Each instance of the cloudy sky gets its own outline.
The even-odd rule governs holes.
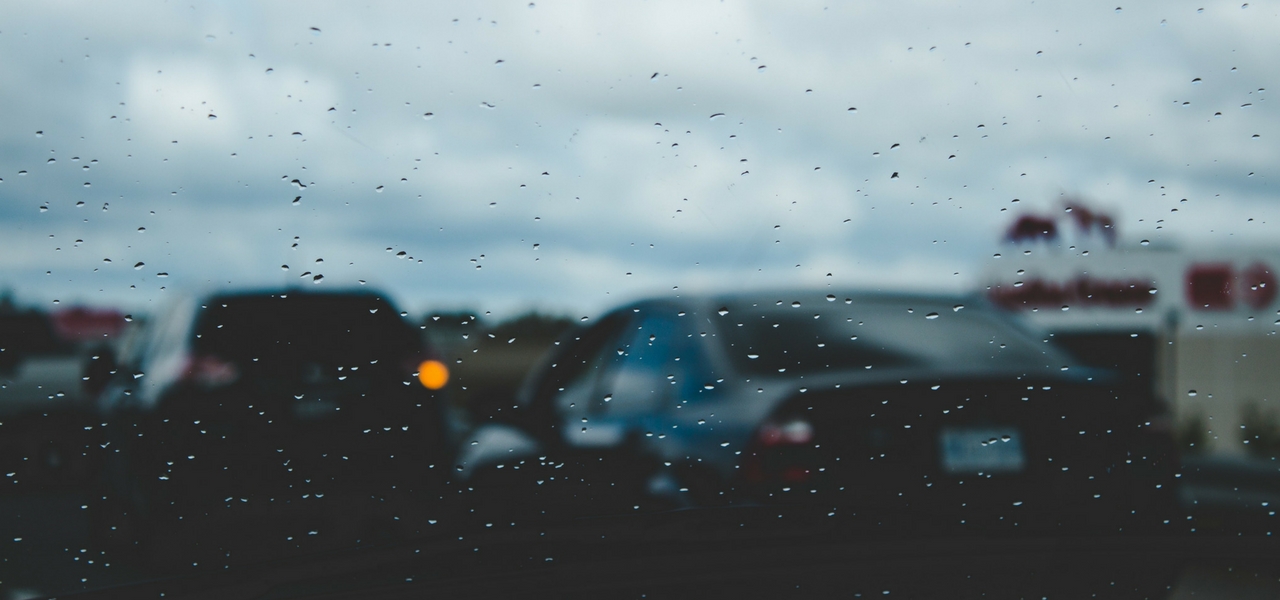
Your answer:
[[[408,311],[470,306],[504,315],[527,307],[587,315],[641,295],[792,285],[963,289],[974,284],[1014,214],[1060,211],[1064,196],[1081,196],[1117,216],[1123,246],[1143,239],[1192,246],[1260,245],[1280,239],[1280,216],[1270,183],[1276,176],[1280,125],[1267,98],[1280,90],[1278,5],[1264,2],[883,2],[520,2],[485,3],[126,3],[0,3],[0,284],[28,304],[81,303],[145,310],[180,292],[283,285],[338,289],[362,284],[387,290]]]

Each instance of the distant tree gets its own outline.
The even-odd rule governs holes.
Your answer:
[[[488,331],[499,337],[506,336],[510,338],[530,338],[538,340],[549,340],[554,338],[564,331],[574,326],[574,322],[567,317],[548,315],[536,312],[530,312],[502,322]]]
[[[421,328],[424,332],[429,344],[442,352],[449,352],[463,345],[465,340],[462,336],[480,332],[483,325],[478,311],[461,310],[452,312],[435,312],[424,317]]]

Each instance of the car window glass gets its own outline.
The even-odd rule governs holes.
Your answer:
[[[1043,369],[1049,362],[1066,360],[1049,349],[1036,347],[1022,333],[993,319],[980,308],[965,309],[958,303],[943,305],[921,299],[911,300],[801,303],[789,301],[762,306],[734,306],[720,321],[730,358],[737,368],[747,373],[768,374],[833,372],[854,369],[890,369],[925,364],[974,369]]]
[[[671,319],[657,316],[643,318],[633,331],[628,332],[624,342],[610,358],[610,364],[603,388],[606,394],[592,403],[597,411],[612,417],[643,414],[657,410],[673,396],[672,386],[677,384],[679,366],[674,359],[678,346],[677,331]]]
[[[1244,597],[1280,597],[1280,469],[1280,202],[1270,182],[1280,181],[1280,9],[1271,2],[878,2],[641,1],[107,2],[0,2],[0,545],[0,598],[53,597],[147,581],[139,597],[180,597],[184,575],[213,597],[217,581],[264,580],[263,597],[362,592],[362,572],[414,595],[455,595],[536,581],[536,594],[880,597]],[[920,590],[968,568],[987,548],[995,582]],[[899,582],[879,586],[883,542],[912,555]],[[1052,556],[1020,552],[1003,537],[1043,535]],[[1026,568],[1075,585],[1022,590]],[[1068,547],[1093,563],[1078,583],[1062,554]],[[807,577],[827,563],[849,570],[829,587]],[[706,561],[682,552],[728,548],[744,559]],[[1159,539],[1113,565],[1108,548]],[[788,552],[736,543],[788,537]],[[1139,594],[1135,580],[1178,577]],[[847,542],[875,560],[843,560]],[[429,559],[399,568],[402,548]]]
[[[584,333],[579,341],[565,352],[562,365],[558,363],[547,381],[543,392],[562,422],[569,423],[591,412],[593,404],[598,401],[600,377],[618,354],[613,348],[623,331],[618,331],[626,322],[626,318],[614,316]]]
[[[381,359],[400,359],[422,344],[388,303],[375,297],[332,297],[301,294],[213,298],[200,313],[194,329],[194,350],[241,362],[279,361],[284,362],[315,361],[327,365],[365,367]]]
[[[199,307],[192,301],[180,300],[174,302],[152,328],[153,334],[142,349],[142,353],[131,367],[134,377],[133,381],[126,381],[126,385],[135,392],[137,401],[145,407],[158,405],[160,396],[165,388],[180,378],[187,366],[187,353],[193,340],[191,329]]]

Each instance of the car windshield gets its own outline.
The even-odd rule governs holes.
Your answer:
[[[505,0],[406,2],[69,2],[0,2],[0,599],[92,593],[119,597],[504,596],[673,597],[1280,597],[1280,206],[1270,182],[1279,179],[1280,10],[1271,2],[846,2]]]

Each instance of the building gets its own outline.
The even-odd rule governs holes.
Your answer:
[[[1280,248],[1183,248],[1142,243],[1117,248],[1115,227],[1109,216],[1066,204],[1060,217],[1020,216],[1007,233],[1004,246],[987,262],[981,288],[991,301],[1014,312],[1092,364],[1117,368],[1149,381],[1155,393],[1170,404],[1177,433],[1190,451],[1218,455],[1274,456],[1280,452],[1280,307],[1277,296],[1277,270],[1280,266]]]

